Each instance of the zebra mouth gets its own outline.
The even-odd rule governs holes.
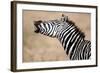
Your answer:
[[[42,21],[36,21],[34,22],[35,28],[35,32],[38,33],[40,32],[40,30],[39,26]]]

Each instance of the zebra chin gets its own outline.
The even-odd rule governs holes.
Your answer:
[[[39,30],[35,30],[36,33],[39,33]]]

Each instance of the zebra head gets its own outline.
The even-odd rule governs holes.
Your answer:
[[[56,37],[57,36],[57,32],[60,32],[65,26],[66,28],[68,24],[66,23],[68,19],[68,17],[62,14],[62,17],[59,19],[53,20],[41,21],[43,20],[35,21],[34,24],[37,29],[35,31],[36,33],[40,33],[51,37]]]
[[[68,16],[66,16],[62,14],[62,17],[59,19],[53,20],[41,21],[43,20],[35,21],[34,24],[35,25],[37,29],[35,31],[36,33],[40,33],[45,35],[48,36],[53,37],[57,37],[62,44],[63,47],[67,55],[69,55],[70,59],[72,60],[76,60],[81,59],[79,60],[84,59],[89,59],[89,58],[91,55],[91,47],[90,49],[91,45],[91,42],[84,39],[85,37],[84,33],[76,26],[74,22],[68,19]]]

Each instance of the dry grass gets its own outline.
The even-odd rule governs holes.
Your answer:
[[[40,20],[45,20],[56,19],[61,17],[62,13],[63,12],[54,12],[38,11],[23,11],[23,36],[24,34],[23,39],[23,62],[27,62],[40,61],[55,61],[68,60],[68,56],[66,56],[65,52],[62,46],[59,41],[55,38],[51,38],[47,36],[45,36],[41,34],[34,33],[34,27],[33,23],[34,25],[33,21]],[[91,39],[90,34],[91,36],[90,31],[90,14],[80,13],[63,13],[63,14],[67,15],[70,19],[71,20],[73,20],[76,24],[85,34],[86,35],[86,39],[90,40]]]

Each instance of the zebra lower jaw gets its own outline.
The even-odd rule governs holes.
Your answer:
[[[35,26],[34,28],[34,32],[37,33],[39,33],[40,30],[38,26]]]

